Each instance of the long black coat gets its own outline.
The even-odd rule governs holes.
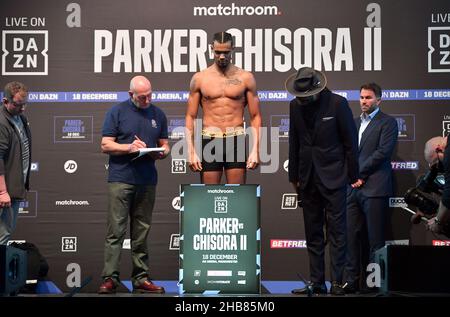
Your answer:
[[[302,108],[297,99],[293,99],[290,103],[289,155],[289,182],[300,182],[300,189],[304,189],[312,171],[313,167],[325,187],[329,189],[337,189],[354,182],[358,179],[358,161],[357,157],[358,149],[357,131],[351,110],[346,99],[325,89],[320,94],[319,107],[312,135],[307,130],[303,116]]]

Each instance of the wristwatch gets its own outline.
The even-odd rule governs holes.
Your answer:
[[[437,215],[434,219],[436,224],[440,226],[442,225],[442,222],[438,219]]]

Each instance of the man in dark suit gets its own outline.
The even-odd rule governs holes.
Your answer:
[[[398,138],[398,125],[394,118],[382,112],[379,107],[381,100],[381,89],[375,82],[360,86],[360,105],[362,113],[359,117],[355,118],[355,122],[358,129],[359,155],[359,174],[363,181],[363,185],[359,188],[348,187],[347,200],[347,237],[348,251],[346,268],[347,282],[344,286],[346,293],[355,293],[359,287],[361,268],[365,269],[369,261],[373,263],[375,251],[385,245],[385,222],[389,196],[393,194],[392,178],[391,157]]]
[[[323,229],[326,218],[330,248],[332,285],[330,292],[335,295],[343,295],[344,291],[341,286],[343,272],[345,263],[346,241],[346,186],[351,183],[355,188],[363,183],[358,176],[357,145],[357,133],[352,113],[345,98],[333,93],[326,88],[326,78],[324,74],[311,68],[304,67],[288,78],[285,84],[288,92],[297,97],[290,102],[289,157],[289,179],[302,200],[305,231],[310,264],[311,283],[304,288],[292,290],[294,294],[317,293],[328,293],[325,284],[325,267],[324,258],[325,242]]]

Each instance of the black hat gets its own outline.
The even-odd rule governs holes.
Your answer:
[[[288,77],[285,83],[285,87],[288,92],[293,95],[299,97],[307,97],[315,95],[319,93],[326,87],[327,81],[326,77],[323,73],[312,68],[307,67],[303,67],[293,74]]]

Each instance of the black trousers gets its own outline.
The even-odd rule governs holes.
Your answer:
[[[385,245],[385,223],[388,204],[388,197],[368,197],[363,194],[361,190],[352,189],[347,198],[347,245],[348,243],[346,270],[346,278],[348,283],[359,283],[360,277],[364,277],[367,265],[374,261],[374,252]]]
[[[327,236],[330,247],[331,271],[331,280],[341,283],[345,264],[346,242],[346,187],[331,190],[326,188],[320,180],[317,174],[313,172],[308,183],[303,192],[303,212],[308,253],[310,265],[310,278],[313,283],[325,283],[325,261],[324,257],[325,249],[324,224],[327,223]]]

